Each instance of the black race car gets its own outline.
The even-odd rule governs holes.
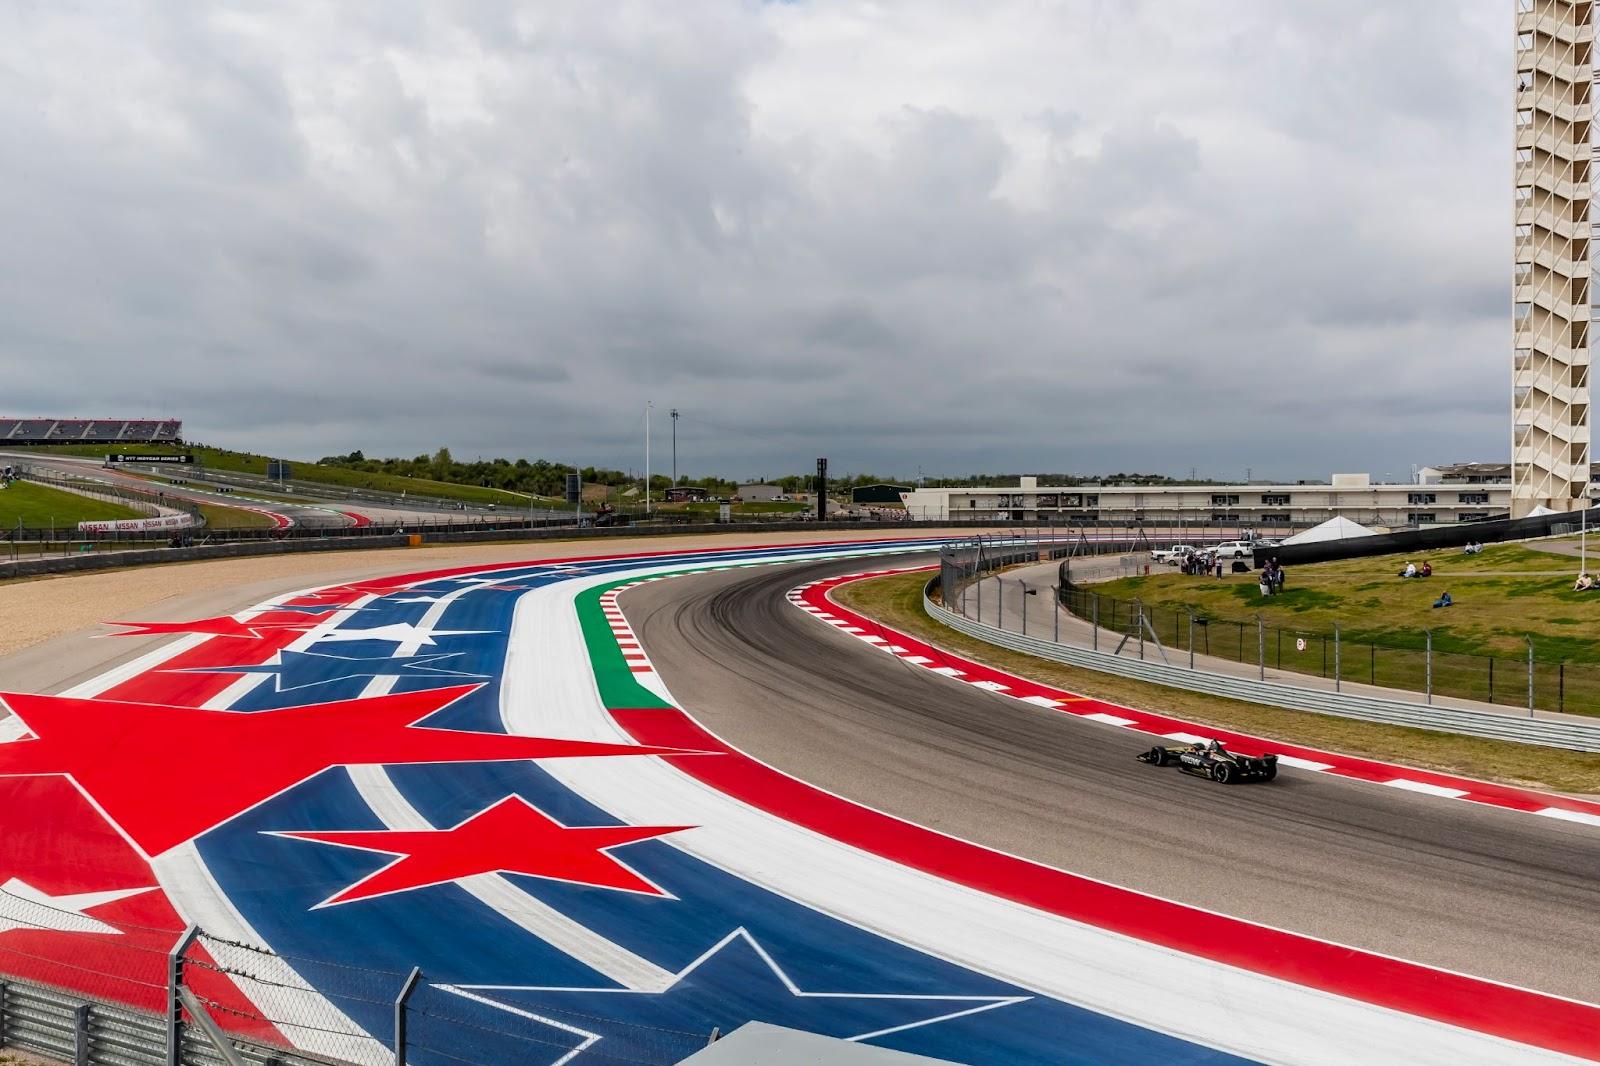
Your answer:
[[[1217,741],[1175,746],[1158,746],[1136,756],[1139,760],[1158,766],[1175,765],[1184,772],[1202,776],[1222,784],[1246,781],[1272,781],[1277,774],[1277,755],[1248,756],[1228,751]]]

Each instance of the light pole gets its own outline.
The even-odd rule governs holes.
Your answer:
[[[677,486],[676,440],[676,426],[679,416],[679,411],[675,408],[671,408],[670,413],[672,432],[672,485]]]
[[[650,491],[651,469],[651,448],[650,433],[651,413],[653,406],[653,401],[647,400],[645,414],[645,511],[647,515],[651,514],[651,498]]]

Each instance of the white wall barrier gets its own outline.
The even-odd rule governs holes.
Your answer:
[[[95,534],[119,532],[137,532],[170,531],[194,528],[197,524],[195,516],[188,514],[172,514],[154,517],[106,521],[86,521],[77,523],[78,532]]]

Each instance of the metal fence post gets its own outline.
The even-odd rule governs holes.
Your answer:
[[[406,1066],[407,1042],[407,1025],[406,1006],[422,976],[420,968],[414,967],[405,982],[394,1003],[394,1044],[395,1066]]]
[[[1334,626],[1334,663],[1335,691],[1339,693],[1341,686],[1341,649],[1339,624],[1335,621]]]
[[[182,984],[184,965],[183,956],[200,934],[199,926],[191,924],[183,932],[168,954],[167,979],[166,1066],[182,1066],[182,1006],[179,995],[179,990]]]
[[[1195,622],[1194,613],[1191,608],[1188,612],[1188,644],[1189,666],[1192,672],[1195,667],[1194,632]]]
[[[1027,633],[1027,589],[1025,583],[1019,579],[1021,606],[1021,632],[1025,637]]]
[[[1099,601],[1100,597],[1098,593],[1092,593],[1092,650],[1097,651],[1098,647],[1099,613]]]
[[[1563,660],[1558,667],[1558,711],[1564,713],[1564,673],[1565,663]]]
[[[1258,674],[1259,680],[1264,681],[1265,677],[1264,658],[1264,619],[1258,614],[1256,618],[1258,631]]]
[[[90,1005],[80,1003],[73,1011],[74,1066],[90,1066],[89,1030],[89,1021]]]
[[[1425,702],[1431,705],[1432,697],[1432,685],[1433,677],[1432,668],[1433,662],[1431,629],[1425,631]]]
[[[1527,704],[1530,718],[1534,717],[1534,663],[1533,642],[1530,635],[1527,639]]]
[[[1052,587],[1053,601],[1053,643],[1060,644],[1059,633],[1060,601],[1060,586]]]
[[[1003,599],[1003,579],[997,571],[997,590],[996,594],[997,626],[1003,633],[1004,630]]]

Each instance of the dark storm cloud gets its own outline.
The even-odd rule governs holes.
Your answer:
[[[803,469],[825,452],[843,472],[1147,469],[1302,476],[1503,454],[1509,35],[1499,0],[1407,4],[1322,0],[1290,4],[1016,3],[506,3],[281,4],[265,10],[154,3],[114,8],[11,5],[0,15],[0,357],[9,414],[176,415],[200,440],[307,457],[343,451],[526,455],[641,467],[644,401],[654,400],[660,457],[668,408],[679,407],[679,469],[749,475]]]

